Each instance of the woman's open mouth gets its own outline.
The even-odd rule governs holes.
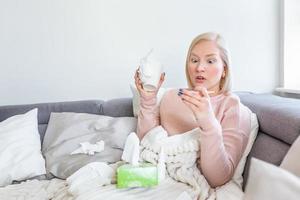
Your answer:
[[[205,77],[201,76],[196,76],[196,82],[198,83],[202,83],[207,79]]]

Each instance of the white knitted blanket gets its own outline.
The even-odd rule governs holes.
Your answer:
[[[211,199],[216,199],[213,191],[210,187],[205,178],[201,173],[197,167],[197,162],[196,162],[199,157],[200,139],[200,132],[199,128],[194,129],[185,133],[172,136],[168,136],[167,132],[165,131],[163,127],[159,126],[150,131],[143,139],[141,143],[141,154],[140,156],[143,161],[147,161],[157,165],[161,151],[165,152],[164,153],[164,157],[166,166],[166,170],[169,176],[177,181],[188,184],[191,188],[189,193],[193,199],[198,199],[202,200]]]

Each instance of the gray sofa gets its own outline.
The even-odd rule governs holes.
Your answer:
[[[280,165],[280,164],[291,145],[300,133],[300,100],[285,98],[268,94],[238,93],[242,102],[257,114],[258,120],[260,125],[259,132],[253,147],[248,157],[244,175],[245,180],[247,179],[250,161],[249,161],[252,156],[276,165]],[[122,98],[107,101],[97,100],[67,102],[51,103],[47,103],[24,105],[0,106],[0,122],[11,116],[27,112],[33,108],[37,107],[39,111],[38,114],[39,130],[42,142],[51,112],[78,112],[105,115],[116,117],[125,116],[133,116],[132,105],[132,98]],[[244,187],[246,182],[244,181]]]

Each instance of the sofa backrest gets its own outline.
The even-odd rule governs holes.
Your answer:
[[[98,100],[76,101],[67,102],[47,103],[20,105],[4,106],[0,106],[0,122],[12,116],[25,113],[30,110],[34,108],[38,108],[38,125],[41,141],[42,143],[44,137],[47,126],[50,116],[51,112],[67,112],[88,113],[93,114],[106,115],[114,117],[129,116],[133,116],[132,106],[132,102],[131,98],[122,98],[120,99],[115,99],[107,101]]]
[[[251,158],[254,157],[279,166],[290,147],[299,135],[300,133],[300,99],[295,99],[282,97],[269,94],[261,94],[241,93],[237,93],[240,97],[242,103],[250,108],[257,115],[259,124],[259,131],[256,139],[254,143],[251,151],[248,157],[247,162],[245,167],[244,176],[245,183],[247,179],[250,163]]]
[[[281,97],[268,94],[236,93],[241,97],[241,102],[250,108],[257,115],[260,127],[258,135],[246,162],[244,177],[244,186],[247,179],[250,161],[251,156],[279,166],[291,145],[300,134],[300,100]],[[97,100],[50,103],[46,103],[26,105],[0,106],[0,122],[11,116],[24,113],[34,108],[38,108],[39,110],[38,114],[39,130],[42,142],[51,112],[70,112],[87,113],[112,116],[112,117],[133,116],[132,102],[132,98],[121,98],[107,101]]]

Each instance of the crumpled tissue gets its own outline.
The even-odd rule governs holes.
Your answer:
[[[101,186],[110,184],[113,177],[116,171],[104,162],[93,162],[86,165],[67,178],[66,181],[69,185],[68,190],[71,194],[78,197],[78,196],[82,195],[87,192],[92,190],[97,189]]]
[[[98,153],[104,150],[105,144],[103,140],[99,140],[101,141],[96,142],[96,144],[92,144],[88,142],[79,143],[81,147],[80,147],[72,152],[71,151],[71,155],[77,154],[81,154],[94,155],[96,151],[97,153],[98,151]]]

